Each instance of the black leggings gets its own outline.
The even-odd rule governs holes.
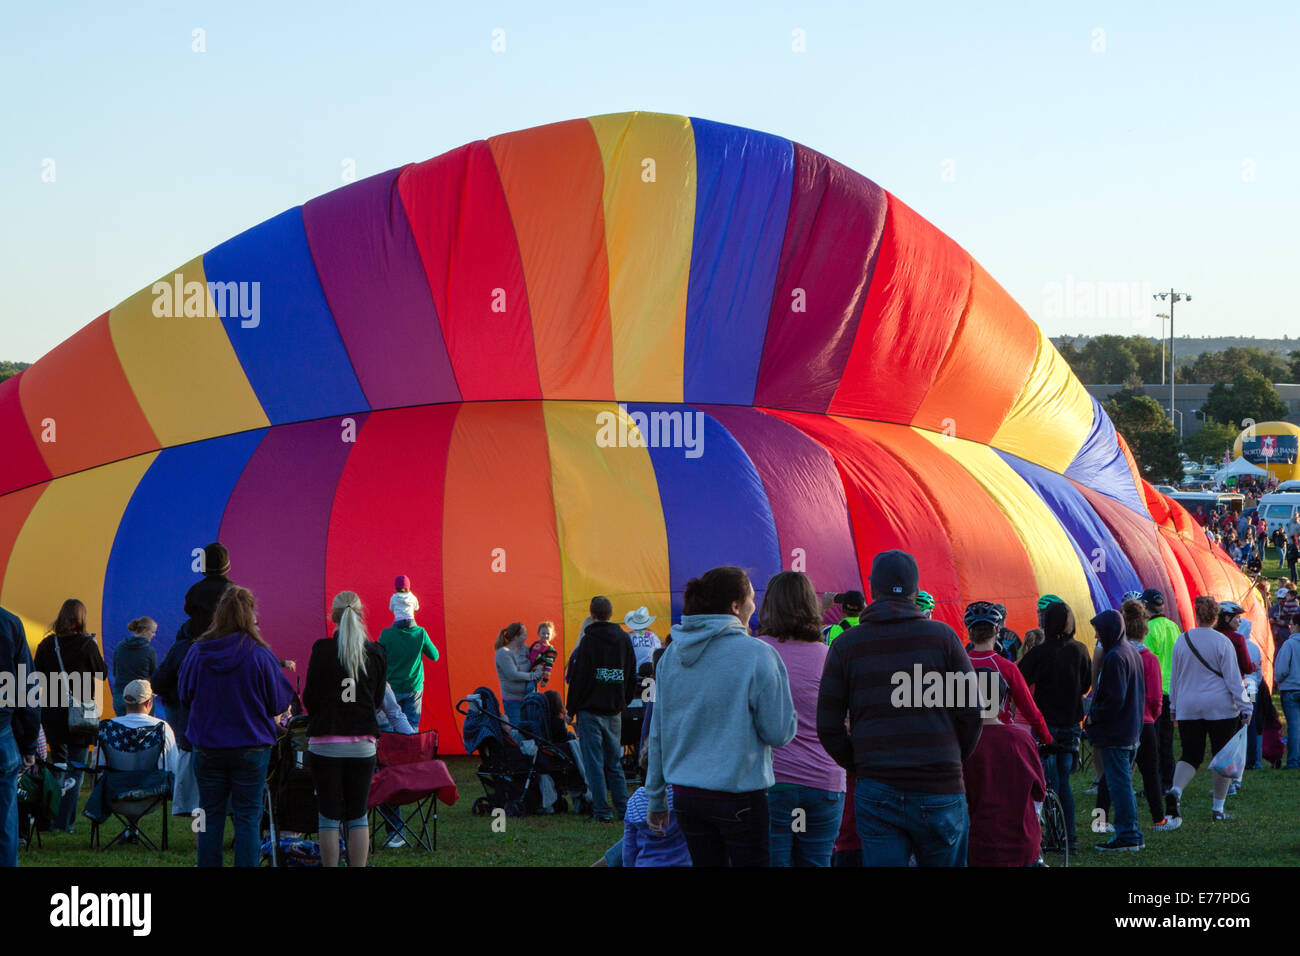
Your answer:
[[[360,820],[366,818],[366,808],[376,757],[352,758],[328,757],[315,754],[310,754],[312,776],[316,791],[320,818],[343,823]]]
[[[1238,716],[1216,720],[1197,719],[1193,720],[1180,720],[1178,724],[1179,734],[1182,747],[1181,760],[1198,769],[1205,755],[1205,739],[1208,734],[1212,750],[1211,755],[1215,755],[1228,743],[1242,726]]]
[[[1156,723],[1158,742],[1158,767],[1162,783],[1167,787],[1172,785],[1175,762],[1173,756],[1174,727],[1169,694],[1163,694],[1162,711]]]

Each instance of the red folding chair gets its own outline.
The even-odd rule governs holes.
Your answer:
[[[380,734],[377,743],[376,761],[378,769],[372,779],[367,805],[369,813],[372,847],[378,848],[375,836],[379,823],[385,819],[379,812],[379,806],[413,807],[413,812],[399,820],[395,815],[385,821],[411,845],[417,845],[429,852],[436,851],[437,801],[452,805],[458,800],[458,790],[444,762],[436,759],[438,735],[436,729],[419,734],[407,735],[392,733]]]

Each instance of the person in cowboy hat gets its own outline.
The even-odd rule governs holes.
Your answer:
[[[636,657],[638,672],[642,665],[652,660],[654,652],[663,646],[662,640],[649,628],[657,618],[649,613],[647,607],[642,606],[625,614],[624,624],[629,633],[629,637]]]

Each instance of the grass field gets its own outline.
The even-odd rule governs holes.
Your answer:
[[[1070,866],[1295,866],[1300,860],[1300,773],[1269,769],[1247,772],[1241,795],[1228,799],[1228,809],[1236,819],[1218,824],[1210,820],[1211,773],[1203,769],[1189,786],[1183,800],[1184,824],[1174,833],[1151,832],[1145,801],[1138,799],[1139,820],[1148,846],[1144,852],[1102,855],[1092,848],[1110,837],[1089,831],[1095,798],[1083,792],[1092,779],[1086,767],[1072,775],[1080,850]],[[572,814],[505,819],[504,832],[494,832],[491,817],[474,816],[469,807],[482,790],[474,774],[477,758],[451,757],[446,760],[461,792],[454,807],[440,805],[437,852],[429,854],[409,848],[379,851],[371,856],[374,866],[588,866],[622,835],[619,825],[587,823]],[[89,821],[79,819],[76,834],[42,834],[43,846],[22,853],[19,865],[66,867],[132,866],[193,866],[196,842],[185,818],[172,818],[170,849],[159,855],[136,845],[118,845],[106,851],[88,850]],[[1047,855],[1048,866],[1060,866],[1060,855]],[[156,814],[146,830],[157,833]],[[107,838],[118,830],[105,828]],[[233,858],[227,847],[227,864]]]
[[[1109,837],[1089,831],[1095,798],[1083,792],[1092,775],[1085,768],[1073,775],[1080,849],[1070,866],[1295,866],[1300,860],[1300,773],[1266,769],[1246,773],[1242,794],[1228,799],[1228,809],[1236,819],[1219,824],[1210,822],[1211,774],[1203,768],[1188,788],[1183,800],[1184,824],[1174,833],[1152,833],[1144,800],[1138,800],[1139,819],[1148,847],[1140,853],[1102,855],[1092,848]],[[494,830],[491,817],[474,816],[469,807],[483,791],[474,773],[478,758],[446,757],[461,796],[455,806],[439,805],[438,851],[430,855],[413,849],[381,850],[371,855],[374,866],[589,866],[622,836],[618,825],[587,823],[572,814],[505,819],[504,833]],[[42,834],[43,846],[23,851],[19,865],[66,867],[125,866],[193,866],[195,859],[195,840],[187,819],[173,818],[169,850],[159,855],[136,845],[119,845],[107,851],[88,850],[89,822],[79,817],[75,834]],[[1280,577],[1274,556],[1265,572],[1270,579]],[[1048,865],[1060,865],[1060,855],[1048,855]],[[156,814],[146,829],[157,832]],[[117,830],[105,829],[110,838]],[[227,864],[233,858],[227,847]]]

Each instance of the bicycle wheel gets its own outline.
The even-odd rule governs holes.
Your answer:
[[[1042,838],[1044,851],[1062,853],[1063,859],[1062,866],[1069,866],[1068,828],[1064,810],[1056,791],[1048,790],[1043,803],[1043,825]]]

